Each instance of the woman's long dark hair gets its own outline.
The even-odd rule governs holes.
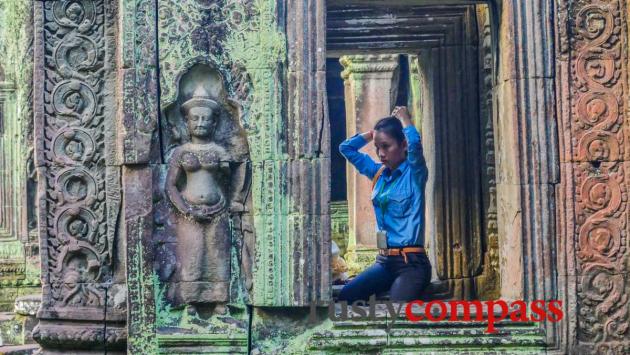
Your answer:
[[[400,144],[405,140],[405,136],[404,136],[402,124],[399,119],[395,117],[389,116],[379,120],[374,127],[374,130],[377,131],[382,132],[393,138]]]

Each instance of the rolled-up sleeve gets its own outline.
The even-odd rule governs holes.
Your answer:
[[[408,145],[408,156],[407,158],[410,166],[414,174],[425,180],[428,174],[428,170],[424,156],[422,147],[421,138],[416,128],[412,125],[411,125],[404,128],[403,131],[407,141]]]
[[[381,164],[376,163],[369,155],[358,151],[368,143],[359,133],[343,141],[339,147],[339,151],[358,171],[362,175],[366,176],[371,179],[375,176]]]

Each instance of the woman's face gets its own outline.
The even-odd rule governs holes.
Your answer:
[[[399,144],[396,139],[385,133],[377,130],[378,131],[374,131],[374,143],[378,157],[383,164],[392,170],[398,167],[406,158],[407,144],[406,140]]]
[[[214,123],[213,110],[208,107],[192,107],[189,111],[187,117],[187,121],[189,130],[193,136],[200,137],[209,137],[213,134],[215,121]]]

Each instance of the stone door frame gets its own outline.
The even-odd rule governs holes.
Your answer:
[[[498,42],[495,58],[497,68],[494,89],[495,132],[497,152],[497,183],[500,261],[501,265],[501,299],[546,300],[562,299],[565,321],[557,323],[542,323],[550,350],[565,351],[581,346],[576,322],[579,304],[578,286],[575,262],[577,235],[574,229],[579,223],[579,211],[574,210],[574,203],[580,197],[573,185],[575,178],[573,172],[579,161],[568,162],[565,152],[571,152],[570,142],[575,136],[575,128],[569,127],[571,114],[567,111],[570,98],[568,86],[571,82],[566,79],[571,67],[567,53],[571,26],[579,26],[569,20],[568,1],[497,0],[490,3],[494,13],[495,25],[493,30]],[[326,6],[323,0],[288,0],[286,8],[286,25],[289,47],[289,70],[300,73],[303,79],[299,85],[289,89],[288,98],[299,92],[302,97],[320,98],[325,87],[326,29]],[[625,41],[625,11],[618,11],[604,16],[619,17],[620,37]],[[315,122],[310,116],[321,109],[295,116],[302,122]],[[603,341],[595,336],[596,341],[582,345],[590,348]],[[622,285],[617,294],[621,297],[629,288]],[[588,8],[583,0],[573,6]],[[604,313],[599,319],[604,322],[610,317]],[[325,108],[325,99],[316,104]],[[623,210],[620,218],[627,218],[627,212]],[[621,180],[627,185],[628,179],[621,176]],[[622,8],[624,3],[612,1]]]
[[[629,214],[627,194],[630,177],[630,149],[624,149],[630,136],[627,120],[627,8],[624,0],[494,0],[495,38],[499,38],[494,103],[497,156],[497,183],[502,299],[562,300],[565,319],[558,323],[541,323],[551,353],[621,352],[630,349],[629,316],[628,238]],[[134,89],[125,93],[155,92],[154,46],[143,46],[151,54],[136,56],[135,45],[153,43],[155,30],[139,31],[143,36],[135,38],[133,31],[121,36],[122,59],[115,60],[119,10],[125,24],[154,27],[155,21],[136,21],[135,3],[95,0],[80,3],[89,6],[89,15],[98,19],[76,27],[71,20],[57,17],[50,7],[54,2],[35,2],[35,36],[34,105],[35,163],[39,178],[39,230],[44,302],[39,313],[40,325],[34,336],[44,346],[57,347],[61,338],[76,347],[93,348],[94,344],[123,348],[128,333],[145,335],[155,333],[151,278],[150,251],[135,247],[151,240],[151,199],[135,201],[133,196],[151,196],[151,186],[133,183],[152,180],[147,149],[137,151],[116,140],[113,118],[102,124],[101,118],[123,117],[126,143],[144,139],[137,147],[146,147],[156,126],[142,126],[142,112],[135,110],[135,97],[118,106],[113,101],[119,84],[128,84]],[[330,301],[330,243],[329,212],[312,202],[329,200],[327,190],[312,191],[318,180],[329,184],[328,167],[331,147],[328,138],[325,75],[326,49],[326,2],[322,0],[285,0],[268,17],[278,16],[279,25],[270,20],[268,28],[286,32],[288,64],[281,63],[286,85],[281,97],[282,119],[287,129],[287,155],[305,160],[288,180],[293,200],[306,202],[301,207],[319,221],[310,231],[291,238],[295,251],[285,255],[286,273],[274,273],[270,262],[269,305],[287,307],[304,306],[315,300]],[[68,305],[61,299],[53,300],[51,274],[60,272],[50,260],[49,243],[57,241],[57,229],[51,223],[65,207],[47,199],[52,184],[63,169],[82,169],[82,165],[71,162],[61,164],[53,161],[51,134],[61,135],[51,101],[53,85],[45,85],[45,77],[58,77],[64,90],[86,92],[69,65],[50,66],[54,59],[45,46],[76,45],[76,39],[104,44],[103,51],[94,51],[97,64],[82,71],[102,82],[93,92],[103,110],[88,110],[98,117],[93,126],[75,128],[107,133],[99,138],[98,154],[105,168],[92,170],[102,193],[93,194],[99,199],[107,199],[107,209],[98,208],[98,215],[104,217],[103,234],[110,259],[122,262],[99,265],[113,283],[89,285],[122,290],[125,284],[124,269],[134,276],[126,281],[129,305],[148,312],[133,312],[120,303],[117,308]],[[156,2],[141,2],[150,9],[137,12],[154,19]],[[155,124],[155,102],[146,105],[150,123]],[[307,175],[309,159],[317,160],[317,174]],[[286,279],[293,283],[290,297],[285,294]],[[263,97],[280,97],[276,91],[264,91]],[[44,34],[57,32],[61,25],[65,30],[56,37]],[[95,40],[75,35],[87,31]],[[128,331],[124,325],[127,311],[130,315]],[[117,81],[118,69],[124,77]],[[275,76],[278,62],[272,68]]]
[[[469,4],[455,6],[410,4],[403,7],[392,7],[350,4],[345,1],[327,7],[327,57],[340,57],[344,66],[346,88],[369,82],[371,77],[380,78],[383,73],[398,68],[387,64],[387,55],[396,53],[409,55],[410,75],[415,75],[420,86],[411,100],[417,128],[421,132],[426,161],[430,171],[426,188],[425,245],[432,263],[434,288],[441,293],[436,297],[453,297],[457,299],[468,299],[475,297],[486,299],[497,297],[499,291],[498,238],[497,234],[494,137],[492,105],[493,77],[492,45],[489,7]],[[365,97],[361,88],[361,100],[356,103],[346,102],[346,108],[353,112],[364,105],[374,107],[377,99]],[[349,214],[359,221],[350,198],[359,199],[362,194],[352,193],[349,181]],[[360,265],[353,262],[356,257],[350,248],[346,260],[353,269]],[[377,34],[384,30],[381,26],[386,26],[388,41],[379,40]],[[349,220],[350,238],[361,239],[353,234],[353,221]],[[351,127],[357,119],[347,114],[346,121]],[[364,263],[371,264],[373,258],[363,256]],[[380,21],[392,16],[393,20],[385,25]],[[370,120],[362,114],[356,114],[362,120]],[[354,129],[348,129],[347,136],[354,134]],[[463,197],[458,191],[469,191]],[[370,181],[359,178],[368,186]],[[446,161],[439,157],[452,157]]]

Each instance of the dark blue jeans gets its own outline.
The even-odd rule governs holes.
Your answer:
[[[377,255],[375,263],[357,276],[354,279],[344,286],[339,295],[338,301],[346,301],[350,304],[356,300],[363,300],[367,301],[372,294],[377,294],[390,289],[390,300],[395,301],[409,301],[419,299],[422,292],[429,284],[431,279],[431,266],[427,256],[423,253],[414,253],[412,254],[407,254],[408,263],[405,263],[402,255],[396,256],[385,256]]]

